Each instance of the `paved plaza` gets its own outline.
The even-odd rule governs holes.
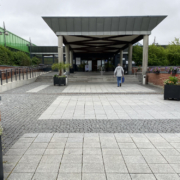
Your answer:
[[[16,179],[21,180],[83,180],[180,180],[180,133],[168,134],[152,134],[116,133],[66,133],[32,133],[30,134],[24,134],[9,150],[4,157],[5,164],[4,165],[5,170],[8,180],[12,180]]]
[[[38,81],[0,94],[1,98],[0,105],[2,120],[2,124],[4,131],[2,137],[4,161],[4,168],[5,176],[9,180],[90,180],[179,180],[180,158],[180,105],[179,101],[163,101],[163,89],[147,85],[143,86],[137,82],[131,83],[127,82],[121,87],[117,87],[116,82],[96,83],[70,82],[68,86],[54,86],[50,81]]]

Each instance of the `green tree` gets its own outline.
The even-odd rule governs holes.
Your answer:
[[[18,52],[14,52],[14,62],[16,65],[23,66],[30,66],[31,64],[31,60],[29,56],[25,53],[20,51],[16,51]]]
[[[169,44],[167,48],[167,58],[171,66],[172,65],[176,66],[180,65],[180,40],[179,38],[175,38],[175,40],[170,43]]]
[[[133,60],[136,64],[137,65],[142,65],[142,54],[143,50],[141,46],[137,45],[133,46],[133,52],[132,56]]]
[[[40,59],[34,56],[31,60],[32,60],[32,65],[36,65],[40,64],[41,60],[40,62]]]

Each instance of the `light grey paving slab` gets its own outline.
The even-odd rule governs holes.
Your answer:
[[[13,149],[28,149],[31,143],[16,143],[10,148]]]
[[[173,163],[178,164],[176,163],[180,164],[180,156],[165,156],[165,158],[168,162],[169,163]]]
[[[153,142],[153,144],[156,148],[160,149],[158,148],[164,148],[162,149],[167,148],[174,148],[167,142]]]
[[[139,155],[140,157],[141,154],[139,150],[137,149],[121,149],[122,155],[125,156],[134,156]]]
[[[33,173],[11,173],[11,174],[8,179],[9,180],[31,180],[33,175]]]
[[[155,175],[157,179],[158,180],[180,180],[180,177],[176,174],[155,174]]]
[[[62,149],[46,149],[44,154],[47,155],[62,155],[64,150]]]
[[[104,173],[98,173],[92,174],[94,173],[89,174],[87,173],[83,173],[82,176],[82,180],[106,180],[106,177]]]
[[[47,149],[63,149],[65,147],[65,143],[49,143]]]
[[[15,164],[19,161],[22,156],[13,155],[9,155],[7,156],[3,156],[3,162],[7,164]]]
[[[106,164],[115,162],[113,163],[124,163],[123,157],[120,155],[110,155],[106,154],[108,155],[103,155],[104,163]]]
[[[38,133],[27,133],[23,135],[22,138],[36,138],[38,135]]]
[[[32,180],[56,180],[57,176],[57,173],[48,173],[44,172],[42,173],[36,172],[33,177]]]
[[[131,176],[132,180],[156,180],[155,176],[152,174],[131,174]]]
[[[39,163],[42,157],[41,155],[25,155],[20,159],[19,163]]]
[[[54,133],[53,138],[55,137],[56,138],[68,137],[70,135],[67,133]]]
[[[25,154],[28,155],[43,155],[45,151],[45,149],[28,149]]]
[[[15,143],[32,143],[35,139],[36,138],[21,138]]]
[[[106,173],[128,173],[128,171],[125,164],[123,163],[105,163],[105,169]]]
[[[59,173],[58,178],[57,180],[81,180],[81,174],[79,173],[72,173],[74,174],[70,173],[72,174],[68,173],[69,174],[65,173]]]
[[[128,137],[121,137],[117,136],[116,139],[118,143],[132,143],[133,142],[132,138]]]
[[[49,143],[32,143],[29,148],[30,149],[43,149],[47,148],[48,144]]]
[[[139,164],[137,163],[142,164],[147,164],[143,157],[144,156],[124,156],[124,159],[126,163],[134,163]]]
[[[64,154],[67,155],[72,155],[70,154],[74,155],[77,154],[78,155],[82,155],[82,149],[65,149]]]
[[[60,164],[61,163],[52,163],[50,164],[44,163],[43,162],[39,164],[37,168],[36,172],[44,172],[48,173],[46,172],[54,173],[58,173],[59,168]]]
[[[180,152],[176,151],[178,150],[172,149],[167,149],[169,148],[165,149],[159,149],[159,152],[164,156],[180,156]]]
[[[167,162],[163,156],[144,156],[144,157],[147,162],[147,163],[156,164],[167,163]]]
[[[85,173],[104,173],[104,167],[102,163],[99,164],[97,163],[93,164],[83,164],[82,172]]]
[[[69,148],[82,148],[82,143],[67,143],[66,146],[67,150]]]
[[[121,155],[121,153],[119,149],[102,149],[103,155]]]
[[[3,169],[5,173],[9,173],[14,169],[15,165],[16,164],[3,164]]]
[[[170,165],[174,170],[176,173],[180,173],[180,164],[170,164]]]
[[[82,161],[82,155],[77,155],[71,154],[73,155],[63,155],[62,162],[63,163],[69,163],[80,164]]]
[[[111,173],[107,173],[107,180],[131,180],[131,179],[129,174],[125,174]]]
[[[155,148],[152,143],[148,142],[137,142],[136,145],[139,149],[154,149]]]
[[[180,150],[180,143],[169,143],[175,148],[179,148]]]
[[[160,156],[161,154],[157,151],[159,150],[153,149],[139,149],[143,156]]]
[[[60,171],[58,172],[63,173],[81,173],[81,171],[82,165],[80,164],[66,164],[62,163],[60,167]]]
[[[118,144],[121,150],[122,149],[136,149],[137,148],[135,144],[133,143],[118,143]]]
[[[51,164],[56,163],[60,163],[61,161],[62,155],[44,155],[44,157],[43,155],[40,163]]]
[[[149,164],[150,167],[153,173],[161,174],[165,173],[163,174],[168,174],[175,173],[175,172],[171,167],[169,164]]]
[[[102,156],[103,155],[83,155],[83,163],[85,164],[92,163],[90,164],[97,163],[103,163]]]
[[[129,163],[127,164],[126,164],[129,171],[129,173],[134,174],[132,173],[146,174],[152,173],[150,169],[147,164],[135,164]]]
[[[12,155],[18,155],[19,156],[24,154],[26,150],[27,149],[9,149],[7,153],[6,154],[7,156]]]
[[[18,163],[13,171],[13,173],[34,173],[38,165],[38,163],[33,163],[35,162],[31,163],[27,163],[29,164],[25,163]]]
[[[101,155],[102,153],[100,148],[83,148],[83,154],[86,155]]]

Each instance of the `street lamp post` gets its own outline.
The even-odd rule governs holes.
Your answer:
[[[8,35],[8,31],[7,33],[5,26],[5,23],[3,21],[4,31],[2,33],[0,30],[0,35],[4,34],[4,45],[6,48],[6,35]]]

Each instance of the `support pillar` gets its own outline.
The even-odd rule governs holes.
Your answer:
[[[123,50],[120,50],[120,64],[123,68]]]
[[[132,53],[133,45],[131,44],[129,44],[128,53],[128,74],[132,74]]]
[[[69,45],[65,45],[66,59],[66,64],[70,64],[69,51]],[[67,68],[66,71],[66,72],[69,76],[70,73],[69,68]]]
[[[143,54],[142,69],[142,74],[145,75],[146,75],[148,64],[148,52],[149,40],[149,36],[148,35],[144,35],[143,40]]]
[[[44,64],[44,55],[42,55],[42,64]]]
[[[58,63],[62,62],[63,64],[63,37],[62,36],[58,36]]]
[[[70,63],[72,69],[73,67],[73,51],[70,51]]]
[[[55,55],[53,53],[53,63],[55,63]]]

